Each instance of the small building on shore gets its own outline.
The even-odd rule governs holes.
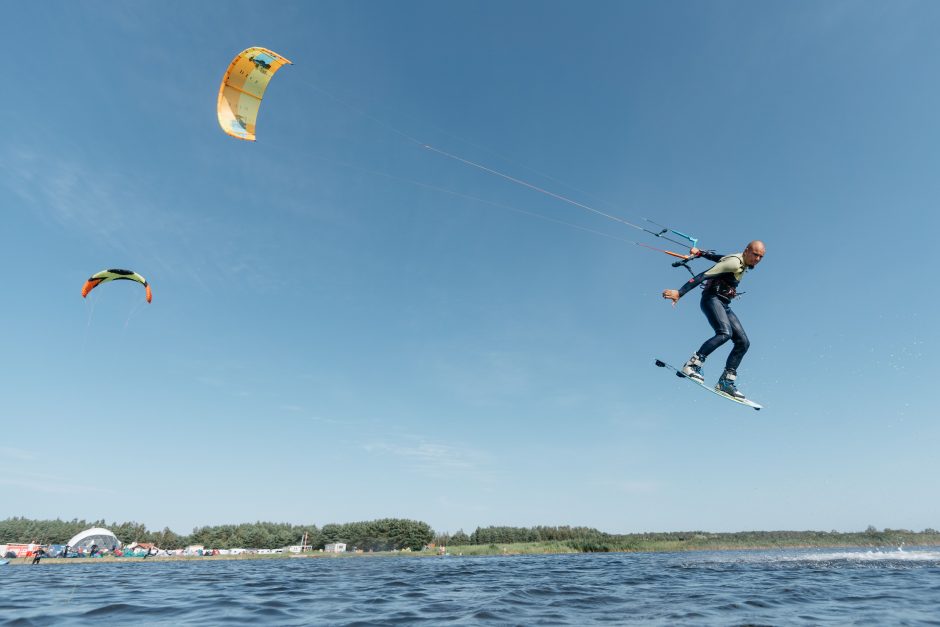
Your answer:
[[[333,553],[341,553],[346,552],[347,547],[346,543],[331,543],[325,545],[324,552]]]

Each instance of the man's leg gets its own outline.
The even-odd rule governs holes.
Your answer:
[[[732,339],[734,346],[726,362],[726,369],[736,371],[749,347],[749,340],[736,314],[728,307],[726,314],[731,326],[732,332]]]
[[[684,375],[700,383],[704,383],[704,377],[701,370],[705,358],[720,346],[731,338],[732,334],[731,325],[726,315],[724,306],[717,297],[706,297],[701,300],[700,306],[707,319],[715,332],[715,336],[706,341],[697,352],[692,355],[681,370]]]
[[[701,308],[711,326],[715,332],[714,336],[704,342],[698,351],[698,355],[703,359],[733,337],[732,325],[728,315],[729,311],[718,297],[704,297],[701,302]]]
[[[737,316],[731,309],[727,307],[726,314],[732,328],[732,339],[734,346],[727,360],[725,370],[715,388],[737,399],[744,399],[745,395],[736,388],[737,368],[749,347],[749,341]]]

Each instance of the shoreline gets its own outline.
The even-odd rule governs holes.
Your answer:
[[[178,556],[122,557],[110,556],[90,558],[43,557],[37,565],[89,564],[93,563],[108,564],[195,561],[242,561],[308,559],[402,558],[452,558],[488,556],[505,557],[524,555],[547,555],[613,553],[635,554],[652,553],[687,553],[711,551],[715,552],[820,549],[863,549],[893,551],[903,550],[900,546],[880,544],[848,544],[844,543],[822,544],[783,544],[769,545],[723,544],[714,546],[648,547],[602,551],[582,551],[566,547],[537,546],[541,543],[524,543],[497,545],[461,545],[450,548],[443,555],[434,550],[420,551],[349,552],[339,553],[311,552],[305,553],[217,555],[205,556]],[[6,558],[9,566],[32,566],[32,557],[22,558]],[[919,547],[931,547],[940,545],[909,545],[908,548]]]

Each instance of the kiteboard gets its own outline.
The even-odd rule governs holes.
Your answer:
[[[696,384],[702,388],[712,393],[734,402],[740,404],[750,407],[756,410],[762,409],[762,405],[756,403],[748,399],[738,399],[728,394],[686,376],[678,369],[662,360],[656,359],[655,362],[656,366],[670,369],[679,377],[687,380]]]

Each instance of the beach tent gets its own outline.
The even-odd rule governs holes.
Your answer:
[[[103,528],[92,528],[81,532],[74,536],[68,543],[70,547],[70,551],[77,551],[81,549],[87,553],[93,545],[97,545],[102,550],[111,550],[115,548],[119,548],[123,545],[112,532]]]

